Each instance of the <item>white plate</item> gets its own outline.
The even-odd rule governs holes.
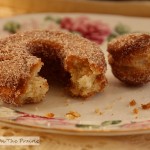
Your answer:
[[[150,133],[150,110],[143,110],[140,105],[150,102],[149,95],[150,84],[145,85],[142,87],[128,87],[123,84],[112,75],[109,64],[106,76],[107,76],[109,83],[105,89],[103,93],[100,93],[86,100],[80,100],[75,98],[71,98],[63,93],[63,89],[51,87],[43,102],[37,104],[27,105],[17,108],[3,104],[1,104],[0,111],[0,121],[5,124],[13,126],[18,127],[45,132],[56,133],[70,134],[87,135],[105,135],[109,136],[116,135],[124,135],[146,133]],[[132,32],[150,32],[150,19],[118,16],[110,15],[103,15],[81,14],[49,14],[35,14],[18,16],[13,18],[8,18],[0,21],[0,32],[1,37],[7,36],[11,32],[18,32],[37,28],[46,29],[56,29],[61,28],[62,21],[64,21],[66,17],[72,20],[78,26],[84,27],[84,30],[89,25],[93,27],[95,24],[99,24],[98,29],[98,38],[103,39],[99,41],[99,42],[102,49],[107,59],[107,42],[108,36],[118,36],[123,33]],[[76,118],[72,120],[67,119],[65,114],[71,111],[78,112],[81,116]],[[134,99],[138,103],[134,106],[129,106],[130,101]],[[55,117],[49,118],[45,116],[49,113],[53,113]],[[133,113],[133,109],[138,109],[138,114]],[[12,26],[17,26],[17,28],[12,28]],[[103,31],[107,31],[102,35]]]

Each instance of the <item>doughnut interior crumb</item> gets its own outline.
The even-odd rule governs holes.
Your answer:
[[[70,120],[71,120],[81,117],[81,116],[78,112],[74,111],[69,111],[71,112],[66,113],[65,117]]]
[[[76,96],[81,95],[83,97],[87,97],[92,95],[100,91],[105,87],[106,81],[105,77],[97,71],[97,72],[89,65],[87,61],[83,61],[78,59],[79,60],[72,60],[72,66],[70,70],[71,80],[72,86],[70,90],[72,94],[72,95]]]
[[[145,109],[150,109],[150,102],[146,104],[141,104],[142,109],[147,110]]]
[[[42,63],[40,63],[40,64],[34,67],[31,78],[28,81],[25,88],[24,93],[21,98],[21,102],[22,104],[33,103],[37,103],[43,100],[43,99],[49,88],[47,81],[47,80],[38,75],[38,73],[40,70],[42,66]]]

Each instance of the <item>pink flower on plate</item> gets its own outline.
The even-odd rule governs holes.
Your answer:
[[[20,112],[18,113],[23,115],[21,116],[20,116],[14,119],[14,121],[18,123],[31,125],[36,126],[43,126],[47,127],[52,126],[56,127],[57,126],[74,126],[74,123],[72,123],[62,118],[49,118],[42,116],[35,115],[31,114],[29,114],[22,112]]]
[[[83,17],[74,18],[66,17],[62,19],[60,23],[61,27],[62,28],[70,31],[71,32],[75,32],[79,33],[84,37],[92,41],[94,41],[99,44],[103,43],[106,38],[111,34],[111,31],[108,25],[98,20],[91,20],[90,18],[86,17],[83,16]]]

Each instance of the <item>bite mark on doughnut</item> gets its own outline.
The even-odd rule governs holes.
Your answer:
[[[89,63],[87,59],[81,59],[73,56],[69,58],[67,64],[68,62],[68,69],[71,77],[70,80],[71,82],[70,91],[73,96],[79,96],[79,95],[85,98],[90,96],[94,94],[103,90],[107,83],[107,81],[102,71],[99,71],[99,68],[95,69],[94,65],[89,65]]]
[[[39,64],[33,67],[32,71],[31,76],[27,82],[23,93],[21,97],[21,104],[33,103],[37,103],[43,100],[43,99],[49,88],[49,86],[46,79],[45,79],[40,76],[39,77],[39,73],[43,64],[41,61]]]
[[[34,55],[41,58],[44,63],[44,67],[41,69],[41,73],[48,81],[52,79],[55,85],[57,83],[55,82],[63,83],[66,87],[71,95],[79,97],[83,97],[85,98],[90,96],[103,90],[107,83],[107,81],[105,75],[106,68],[106,64],[104,62],[103,66],[95,66],[89,63],[88,59],[77,56],[70,55],[64,61],[61,61],[62,57],[61,59],[60,53],[63,48],[62,46],[54,42],[46,41],[40,41],[36,40],[31,43],[28,44],[28,47],[32,53]],[[42,54],[45,53],[45,55]]]

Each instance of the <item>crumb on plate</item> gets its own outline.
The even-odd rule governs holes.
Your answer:
[[[140,111],[136,108],[134,108],[133,111],[134,114],[138,114],[139,112]]]
[[[94,112],[99,115],[102,115],[103,114],[100,110],[99,108],[96,108]]]
[[[146,104],[141,104],[142,109],[147,110],[145,109],[150,109],[150,102]]]
[[[130,101],[129,105],[131,106],[135,106],[136,105],[136,101],[134,99]]]
[[[81,117],[81,116],[78,112],[74,111],[71,111],[67,113],[66,112],[65,117],[70,120],[71,120]]]
[[[55,116],[54,113],[47,113],[45,116],[48,118],[53,118]]]
[[[99,108],[96,108],[94,112],[97,113],[101,112],[100,111]]]

